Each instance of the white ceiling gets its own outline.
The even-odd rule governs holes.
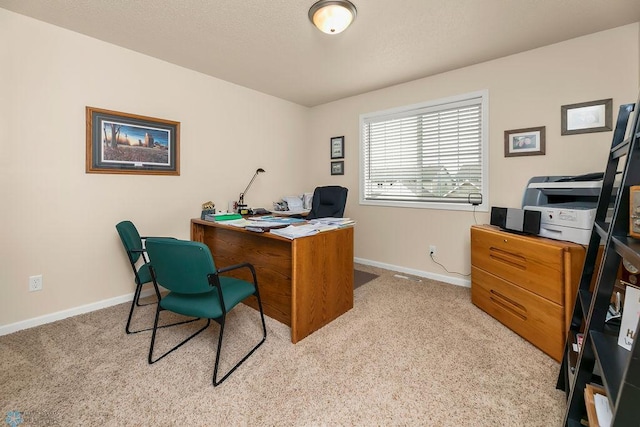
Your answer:
[[[0,0],[0,7],[93,37],[243,86],[306,106],[314,106],[350,96],[547,45],[572,38],[640,21],[640,0],[352,0],[358,11],[357,19],[344,33],[332,36],[321,33],[307,20],[308,9],[316,0]]]

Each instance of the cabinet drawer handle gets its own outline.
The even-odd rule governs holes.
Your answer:
[[[490,292],[491,294],[490,299],[496,304],[500,306],[509,311],[521,319],[526,321],[527,317],[525,315],[515,309],[518,309],[526,314],[526,308],[523,306],[492,289]]]
[[[522,270],[526,270],[526,258],[522,256],[511,253],[494,247],[490,247],[489,251],[489,255],[491,259],[502,262],[514,267]]]

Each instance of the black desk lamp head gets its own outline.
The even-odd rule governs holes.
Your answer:
[[[237,208],[239,213],[243,213],[243,209],[244,210],[246,210],[246,206],[244,203],[244,197],[246,193],[249,189],[252,184],[259,173],[262,173],[266,171],[262,168],[258,168],[253,176],[251,180],[245,189],[239,196]]]

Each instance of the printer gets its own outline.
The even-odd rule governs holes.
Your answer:
[[[530,179],[525,190],[522,203],[523,209],[541,212],[539,235],[552,239],[569,241],[588,246],[595,218],[596,208],[602,185],[603,173],[591,173],[577,176],[538,176]]]

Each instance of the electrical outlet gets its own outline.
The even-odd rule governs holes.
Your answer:
[[[38,291],[42,290],[43,284],[43,279],[42,275],[38,275],[36,276],[30,276],[29,279],[29,291],[33,292],[34,291]]]
[[[430,245],[429,248],[429,252],[430,256],[435,256],[436,254],[436,246],[434,245]]]

